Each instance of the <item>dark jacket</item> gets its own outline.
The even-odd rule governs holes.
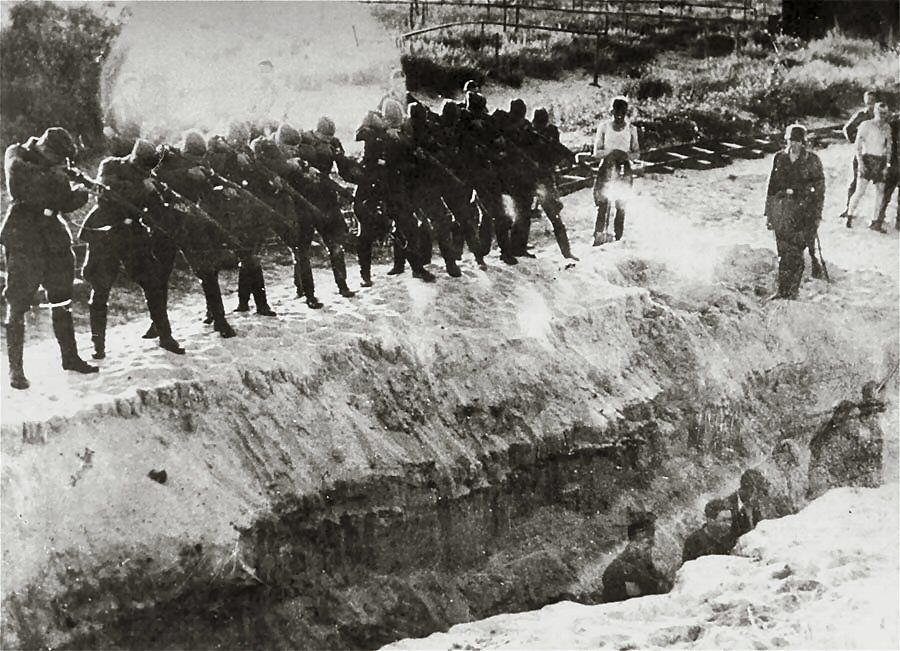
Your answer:
[[[88,193],[84,190],[74,190],[66,174],[52,167],[36,148],[37,138],[31,138],[24,145],[17,143],[9,146],[5,152],[4,165],[7,187],[11,203],[0,229],[0,243],[9,248],[53,252],[63,251],[71,247],[71,235],[60,214],[78,209],[88,201]]]
[[[772,226],[777,237],[805,243],[813,236],[822,215],[825,190],[825,180],[821,162],[816,154],[806,151],[795,161],[791,161],[787,152],[782,151],[775,154],[772,170],[768,182],[765,211],[766,218]]]
[[[144,182],[149,176],[150,170],[137,164],[129,157],[108,157],[101,162],[97,178],[98,182],[109,188],[113,194],[138,209],[144,208],[152,191],[145,186]],[[118,226],[128,217],[134,219],[138,217],[125,205],[117,201],[111,195],[103,194],[85,220],[78,234],[78,238],[89,243],[104,231],[94,230],[108,226]]]
[[[735,542],[734,537],[728,536],[723,540],[719,541],[714,538],[709,534],[704,526],[692,533],[684,542],[682,557],[682,563],[687,562],[705,555],[726,555],[730,554]]]
[[[632,544],[629,544],[624,551],[609,564],[605,570],[602,578],[603,584],[602,601],[607,602],[622,601],[632,597],[626,591],[626,582],[635,583],[640,590],[641,596],[652,594],[661,594],[667,592],[671,589],[671,582],[656,568],[650,555]]]

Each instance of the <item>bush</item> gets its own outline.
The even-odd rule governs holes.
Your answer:
[[[63,126],[84,140],[89,149],[101,144],[102,120],[99,83],[103,56],[118,33],[118,25],[102,17],[86,6],[67,5],[61,6],[48,2],[25,1],[8,7],[8,21],[0,33],[0,66],[4,70],[0,82],[0,113],[2,120],[0,139],[4,148],[12,143],[40,133],[49,126]]]
[[[429,58],[411,55],[402,55],[401,60],[401,65],[406,78],[407,87],[410,92],[422,90],[432,91],[447,96],[454,96],[458,94],[467,80],[474,79],[480,83],[484,82],[484,75],[475,67],[438,64]]]
[[[735,44],[734,38],[731,35],[719,33],[711,33],[705,39],[701,39],[693,43],[690,50],[692,56],[696,58],[713,57],[720,57],[728,55],[734,52]]]
[[[626,86],[625,94],[640,101],[645,101],[671,95],[673,91],[671,83],[666,80],[653,77],[645,77]]]

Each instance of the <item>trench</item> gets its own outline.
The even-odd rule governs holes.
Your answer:
[[[332,331],[344,337],[325,346],[313,340],[254,365],[232,365],[211,378],[174,382],[95,406],[89,413],[4,427],[4,529],[8,545],[51,552],[4,565],[3,648],[373,648],[403,638],[424,636],[464,621],[537,608],[563,599],[596,604],[604,565],[622,546],[629,507],[651,509],[659,516],[660,565],[671,573],[677,565],[687,517],[704,494],[733,487],[742,469],[758,461],[784,436],[805,443],[835,400],[855,394],[882,350],[874,337],[861,342],[844,316],[817,305],[771,310],[754,302],[753,289],[722,287],[676,298],[667,291],[664,269],[629,257],[612,271],[609,300],[571,302],[597,286],[596,275],[568,276],[563,283],[536,271],[524,291],[514,277],[489,291],[545,306],[555,318],[542,329],[522,333],[495,324],[516,323],[518,302],[469,302],[421,316],[417,339],[406,336],[405,321],[391,322],[363,337],[337,318]],[[772,273],[767,252],[748,261],[762,278]],[[163,486],[147,478],[147,469],[165,465],[171,479]],[[469,326],[450,339],[441,330],[455,323],[451,309]],[[480,326],[461,307],[491,310]],[[73,456],[89,447],[91,463]],[[248,338],[235,346],[272,344]]]

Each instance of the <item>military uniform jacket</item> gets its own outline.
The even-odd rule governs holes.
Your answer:
[[[821,162],[816,154],[805,150],[796,161],[792,161],[786,151],[775,153],[772,170],[768,183],[765,213],[775,232],[776,237],[803,243],[807,242],[814,234],[822,215],[825,189],[824,173]]]
[[[39,253],[52,253],[69,250],[72,241],[70,233],[60,214],[78,209],[87,202],[88,196],[86,190],[73,190],[67,176],[63,173],[47,166],[46,161],[36,148],[36,138],[32,138],[23,145],[18,143],[9,146],[5,153],[4,166],[8,192],[12,200],[0,230],[0,243],[9,249],[23,249]]]
[[[177,150],[167,147],[160,161],[153,171],[153,175],[172,189],[191,201],[199,201],[203,194],[210,189],[210,183],[205,179],[199,179],[190,174],[190,170],[203,167],[203,162],[185,155]]]
[[[138,166],[128,157],[110,157],[102,160],[98,173],[98,182],[108,187],[113,193],[138,209],[144,209],[152,191],[145,186],[144,181],[149,177],[149,171]],[[88,215],[78,234],[79,238],[89,243],[99,235],[103,236],[106,232],[95,230],[108,226],[115,227],[121,225],[126,218],[137,219],[140,215],[135,214],[126,206],[107,195],[101,195],[96,205]]]

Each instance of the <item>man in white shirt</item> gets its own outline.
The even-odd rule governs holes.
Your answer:
[[[888,108],[885,102],[878,101],[874,107],[874,118],[861,123],[855,138],[856,150],[856,158],[858,166],[857,187],[848,205],[847,226],[851,226],[853,218],[857,215],[858,206],[870,183],[874,183],[876,190],[875,203],[876,207],[874,219],[869,227],[885,233],[884,225],[878,220],[878,209],[881,204],[885,188],[885,175],[887,163],[892,153],[892,141],[890,125],[888,121]]]
[[[631,181],[631,156],[639,153],[638,129],[627,120],[628,110],[628,100],[620,95],[613,99],[611,106],[612,119],[604,120],[599,124],[595,138],[593,155],[594,159],[602,161],[594,184],[594,200],[597,207],[597,217],[594,234],[594,247],[606,243],[609,239],[606,233],[610,198],[607,193],[613,178],[620,178],[630,185]],[[614,235],[615,240],[620,240],[624,230],[625,209],[624,202],[616,197],[615,202]]]

